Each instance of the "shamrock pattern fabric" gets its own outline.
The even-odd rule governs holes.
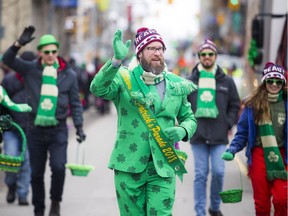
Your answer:
[[[123,80],[119,72],[119,68],[113,68],[110,59],[101,69],[97,75],[93,80],[90,87],[91,92],[98,97],[113,101],[116,108],[118,116],[117,129],[117,133],[113,149],[108,166],[109,168],[124,172],[135,173],[141,173],[146,169],[151,158],[157,174],[162,177],[175,177],[175,171],[170,167],[147,128],[141,119],[137,108],[136,103],[146,104],[144,106],[154,106],[154,113],[160,126],[164,128],[175,126],[177,118],[177,123],[187,131],[186,141],[190,139],[196,129],[196,121],[190,105],[187,99],[187,95],[197,87],[193,83],[187,80],[170,73],[166,73],[164,77],[165,85],[165,95],[163,101],[159,103],[159,99],[153,94],[153,88],[149,95],[144,95],[137,89],[132,89],[131,97],[124,85]],[[134,77],[133,71],[128,72]],[[124,71],[129,69],[121,67]]]
[[[168,215],[172,208],[173,207],[175,190],[175,178],[171,177],[165,178],[159,178],[155,169],[153,162],[149,162],[145,170],[141,173],[132,173],[134,174],[119,171],[115,171],[115,181],[116,193],[119,209],[120,207],[120,212],[125,213],[125,215],[143,215],[143,210],[147,212],[146,216],[157,216]],[[147,183],[149,181],[146,192],[142,186]],[[146,193],[148,199],[146,200],[142,198],[146,196],[141,196]],[[138,190],[131,189],[131,184],[133,188],[138,188]],[[163,194],[167,194],[164,197]]]

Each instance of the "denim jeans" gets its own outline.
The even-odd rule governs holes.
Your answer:
[[[45,187],[44,180],[46,164],[47,158],[49,153],[49,165],[51,169],[50,199],[56,201],[60,202],[62,198],[65,176],[65,166],[67,159],[67,154],[68,132],[66,124],[56,125],[58,126],[48,127],[44,127],[30,126],[28,130],[28,134],[27,136],[29,145],[30,161],[32,173],[31,186],[32,184],[32,203],[34,206],[34,212],[44,212],[45,208]]]
[[[211,174],[210,197],[210,209],[217,212],[220,208],[221,198],[220,200],[219,192],[222,191],[223,186],[223,182],[225,167],[224,160],[221,159],[221,155],[226,149],[226,144],[202,144],[192,144],[192,148],[194,159],[195,172],[194,187],[194,198],[195,204],[194,208],[197,216],[206,216],[206,207],[207,179],[209,172],[209,166],[211,163]],[[211,161],[209,162],[209,156]]]
[[[18,198],[27,198],[28,192],[29,194],[29,189],[31,177],[31,172],[29,158],[29,154],[28,149],[26,149],[24,161],[18,173],[6,172],[5,175],[5,182],[8,187],[12,187],[14,185],[18,186],[16,191]],[[6,155],[14,156],[18,156],[21,154],[22,144],[22,138],[18,132],[14,131],[5,131],[3,134],[4,151]]]

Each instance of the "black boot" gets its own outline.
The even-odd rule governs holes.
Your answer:
[[[220,210],[218,211],[214,211],[210,209],[209,210],[209,214],[212,216],[223,216],[223,215]]]
[[[6,200],[8,203],[13,203],[15,201],[16,197],[16,186],[17,188],[16,184],[12,184],[14,185],[9,186],[7,195]]]
[[[49,216],[60,216],[60,203],[57,201],[53,201],[52,199],[50,211],[49,214]]]
[[[18,200],[18,204],[21,206],[25,206],[29,205],[29,204],[26,197],[19,197]]]

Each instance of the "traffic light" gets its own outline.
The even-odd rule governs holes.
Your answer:
[[[228,8],[232,11],[239,11],[240,7],[240,0],[228,0]]]
[[[259,48],[263,48],[264,38],[264,20],[260,18],[256,17],[252,20],[252,40],[253,38],[256,42],[257,47]]]
[[[264,42],[264,21],[262,18],[256,17],[252,20],[252,33],[251,37],[250,48],[248,54],[248,59],[251,66],[254,67],[254,65],[259,65],[262,63],[263,55],[261,49],[263,48]]]

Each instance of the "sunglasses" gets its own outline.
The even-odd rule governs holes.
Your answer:
[[[50,53],[55,54],[59,51],[57,50],[46,50],[42,51],[45,55],[49,55]]]
[[[279,85],[277,86],[283,85],[284,80],[283,82],[283,80],[275,79],[267,79],[266,82],[269,86],[270,85],[274,84]]]
[[[208,53],[203,52],[201,53],[200,54],[201,57],[206,57],[207,56],[211,57],[215,55],[216,54],[212,52]]]

